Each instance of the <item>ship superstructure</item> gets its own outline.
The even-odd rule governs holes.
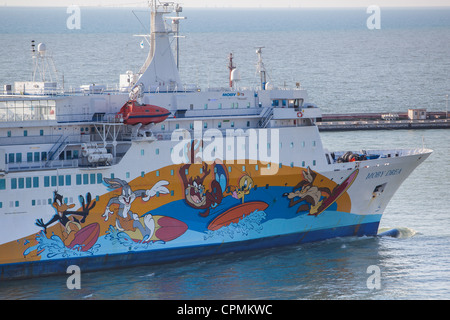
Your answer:
[[[138,73],[128,72],[120,77],[120,90],[111,91],[100,85],[84,85],[76,92],[65,92],[48,73],[54,67],[47,60],[45,45],[39,44],[35,54],[37,79],[5,87],[0,99],[0,278],[26,277],[64,272],[67,266],[77,264],[85,271],[175,260],[239,250],[246,250],[346,236],[376,235],[382,214],[393,194],[414,169],[429,156],[431,150],[417,149],[330,151],[323,148],[316,123],[321,117],[320,109],[308,99],[307,92],[298,84],[292,89],[276,88],[269,82],[262,58],[262,47],[257,48],[260,82],[256,88],[238,87],[239,74],[230,54],[230,76],[227,87],[207,90],[182,84],[169,38],[175,32],[164,23],[168,13],[177,12],[177,17],[168,17],[178,25],[181,7],[172,3],[157,4],[155,0],[152,6],[149,56]]]

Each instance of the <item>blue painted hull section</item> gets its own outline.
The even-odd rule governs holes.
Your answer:
[[[34,262],[7,264],[0,266],[0,279],[4,280],[9,279],[25,278],[61,274],[66,274],[67,267],[71,265],[76,265],[80,268],[81,272],[87,272],[117,268],[123,268],[135,266],[158,264],[217,255],[233,252],[249,251],[282,246],[314,242],[337,237],[360,236],[375,236],[377,233],[379,221],[355,225],[342,226],[334,228],[287,234],[241,241],[233,241],[221,243],[168,248],[143,251],[132,251],[123,253],[71,258],[46,260]]]

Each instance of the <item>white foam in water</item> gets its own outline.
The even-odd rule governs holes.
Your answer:
[[[413,229],[406,227],[397,227],[393,228],[380,228],[378,234],[378,235],[382,235],[387,232],[391,230],[396,230],[398,233],[394,235],[392,235],[392,237],[399,238],[401,239],[413,237],[417,232]]]
[[[142,278],[149,277],[153,277],[155,274],[156,273],[152,273],[145,275],[139,277]]]

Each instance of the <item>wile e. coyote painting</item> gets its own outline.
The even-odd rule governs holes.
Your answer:
[[[353,182],[358,174],[358,170],[356,170],[351,174],[340,184],[335,186],[332,191],[327,187],[318,187],[315,182],[317,174],[308,167],[308,169],[302,173],[304,179],[297,184],[290,193],[284,193],[283,196],[289,198],[289,208],[294,206],[300,204],[296,212],[298,213],[303,211],[310,212],[307,214],[317,216],[325,210],[337,200],[342,195],[346,192]]]

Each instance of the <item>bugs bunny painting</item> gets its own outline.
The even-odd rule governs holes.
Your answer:
[[[114,212],[110,210],[110,206],[114,204],[118,204],[119,208],[117,213],[116,228],[121,231],[135,231],[137,228],[142,234],[144,241],[149,240],[152,236],[155,230],[155,223],[151,214],[144,215],[142,224],[139,216],[131,211],[131,206],[135,199],[139,197],[144,201],[147,201],[158,193],[161,194],[166,194],[170,192],[165,186],[169,184],[169,182],[162,180],[158,181],[151,189],[145,190],[140,189],[140,190],[133,191],[128,183],[124,180],[113,178],[112,179],[104,178],[104,181],[109,188],[113,189],[117,189],[121,188],[121,194],[110,199],[105,209],[103,216],[106,222]]]

